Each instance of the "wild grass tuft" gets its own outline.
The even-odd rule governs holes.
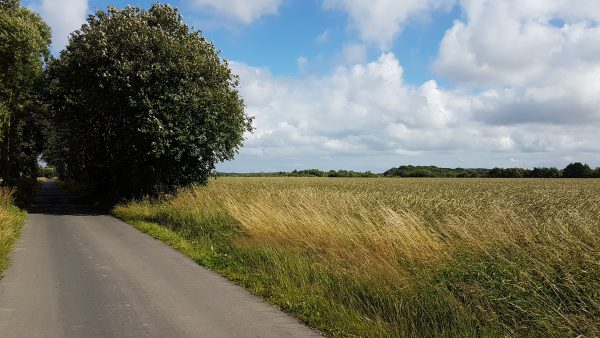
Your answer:
[[[12,246],[18,237],[24,220],[24,213],[14,206],[14,201],[13,196],[14,192],[12,189],[4,188],[0,188],[0,274],[8,266],[9,258]]]
[[[600,220],[600,180],[504,180],[412,179],[224,178],[212,182],[207,186],[182,190],[174,197],[161,201],[146,200],[119,206],[113,210],[116,215],[174,246],[200,263],[221,273],[332,336],[600,336]]]

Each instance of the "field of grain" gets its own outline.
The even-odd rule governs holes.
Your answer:
[[[241,284],[331,336],[557,336],[600,336],[600,180],[472,179],[346,179],[324,178],[219,178],[207,186],[181,190],[176,196],[160,201],[145,200],[115,207],[114,214],[187,254],[200,263]]]
[[[5,188],[0,188],[0,274],[7,267],[9,259],[10,252],[13,244],[18,237],[22,224],[24,216],[24,213],[22,212],[13,205],[13,190]]]

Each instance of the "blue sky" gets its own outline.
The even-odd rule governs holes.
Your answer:
[[[361,44],[360,39],[346,26],[347,14],[342,11],[323,9],[323,1],[311,0],[292,0],[282,2],[276,15],[267,15],[248,25],[239,24],[215,15],[207,8],[199,8],[187,1],[172,1],[168,2],[181,10],[187,23],[204,32],[222,51],[222,56],[230,60],[235,60],[259,67],[267,67],[274,75],[283,76],[306,75],[298,67],[298,57],[303,56],[315,62],[310,69],[311,72],[326,73],[336,66],[336,58],[348,44]],[[459,6],[454,6],[451,10],[437,11],[423,18],[418,18],[404,27],[403,34],[397,36],[394,43],[389,49],[394,52],[401,61],[404,67],[411,70],[404,76],[410,83],[419,84],[433,77],[430,66],[438,51],[439,43],[447,29],[451,27],[455,19],[460,16]],[[89,1],[89,11],[104,9],[108,6],[123,7],[131,4],[148,8],[154,1]],[[371,47],[367,49],[366,59],[376,58],[379,54],[379,49]]]
[[[579,0],[576,7],[568,0],[253,0],[178,0],[169,2],[180,9],[187,23],[202,30],[216,45],[241,79],[240,92],[245,99],[248,113],[255,116],[255,133],[249,136],[236,160],[218,166],[223,171],[268,171],[310,168],[367,170],[380,171],[402,164],[428,164],[453,167],[534,166],[563,166],[576,159],[599,167],[600,138],[596,131],[600,125],[600,1]],[[24,3],[41,14],[53,29],[55,54],[67,43],[68,32],[81,26],[86,14],[110,5],[120,7],[130,4],[148,7],[152,1],[94,0],[29,0]]]

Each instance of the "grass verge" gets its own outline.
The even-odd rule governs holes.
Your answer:
[[[370,180],[233,178],[214,181],[208,186],[182,190],[177,196],[160,201],[145,200],[117,206],[113,211],[114,215],[176,248],[200,264],[220,273],[331,336],[402,337],[442,336],[600,336],[600,278],[600,181],[510,180]]]
[[[11,251],[13,245],[20,233],[24,222],[24,218],[26,213],[15,206],[13,196],[14,192],[12,189],[4,188],[0,188],[0,276],[9,264],[9,258]]]

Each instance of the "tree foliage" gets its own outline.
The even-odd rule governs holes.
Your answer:
[[[390,170],[385,171],[383,175],[389,177],[462,177],[485,177],[489,169],[477,169],[455,168],[442,168],[434,166],[423,166],[403,165],[398,167],[389,169]]]
[[[561,177],[561,171],[558,169],[554,167],[535,167],[531,170],[527,170],[528,174],[527,177],[536,178],[557,178]]]
[[[14,10],[19,8],[20,6],[20,0],[0,0],[0,9],[7,9]]]
[[[177,10],[167,5],[155,4],[148,11],[132,6],[121,10],[113,8],[88,16],[87,23],[72,35],[68,45],[58,58],[50,62],[47,69],[48,100],[53,114],[53,133],[46,156],[64,178],[95,183],[107,193],[134,196],[172,191],[180,186],[196,183],[205,183],[219,161],[232,160],[243,140],[243,134],[251,129],[251,120],[244,111],[244,105],[237,91],[238,80],[213,45],[198,31],[192,30],[182,22],[182,17]]]
[[[501,168],[485,169],[441,168],[433,166],[417,166],[407,165],[389,169],[382,175],[390,177],[470,177],[507,178],[583,178],[600,177],[600,168],[596,168],[596,170],[592,170],[588,165],[577,162],[570,164],[562,171],[554,167],[536,167],[532,169],[518,168]]]
[[[488,177],[501,178],[519,178],[528,177],[528,171],[527,169],[519,168],[499,168],[497,167],[490,170],[487,175]]]
[[[578,162],[568,164],[563,170],[563,177],[568,178],[588,178],[593,176],[593,171],[587,164],[583,164]]]
[[[43,77],[42,67],[49,55],[50,29],[38,15],[20,5],[19,1],[13,0],[0,0],[0,177],[4,184],[13,184],[21,178],[34,177],[37,172],[37,159],[43,147],[43,131],[45,124],[45,112],[39,98],[39,86]]]

